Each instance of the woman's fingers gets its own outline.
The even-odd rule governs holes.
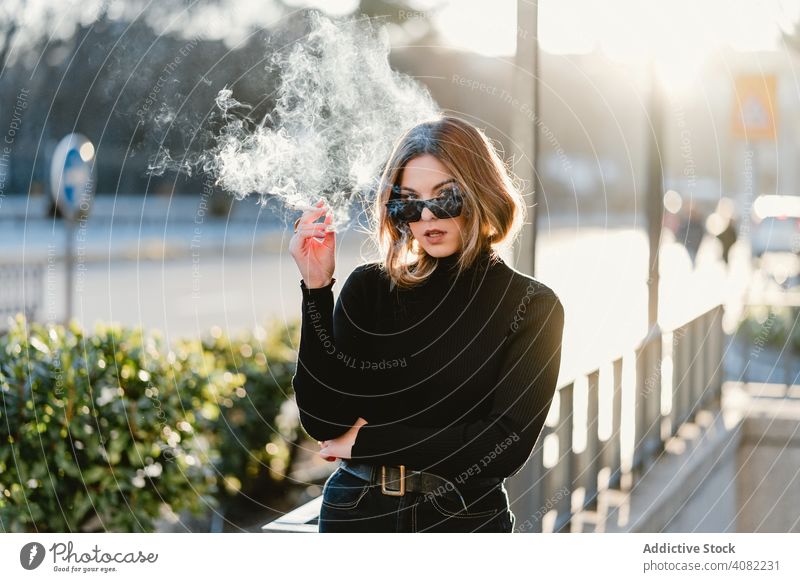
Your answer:
[[[331,454],[329,450],[326,448],[324,448],[318,453],[320,457],[321,457],[327,461],[332,462],[340,458],[336,456]]]
[[[301,234],[313,233],[320,232],[325,232],[326,228],[326,225],[321,223],[312,223],[314,224],[309,224],[298,226],[297,232]]]
[[[325,225],[318,223],[314,223],[316,224],[302,226],[297,228],[297,233],[302,240],[307,238],[312,237],[320,238],[325,236]]]
[[[300,222],[298,228],[304,224],[308,224],[311,223],[324,214],[328,212],[328,208],[324,205],[324,201],[320,200],[317,204],[318,208],[312,210],[308,210],[304,211],[300,218]]]
[[[324,205],[324,201],[320,200],[317,204],[319,208],[304,211],[301,217],[298,219],[295,231],[303,242],[309,238],[325,238],[328,233],[326,229],[330,222],[331,214],[328,208]],[[324,214],[325,218],[323,222],[316,222],[317,219]]]

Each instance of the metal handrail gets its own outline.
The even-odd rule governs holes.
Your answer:
[[[28,262],[26,263],[0,263],[0,331],[6,329],[8,318],[22,312],[28,321],[36,320],[43,303],[44,285],[44,264]]]

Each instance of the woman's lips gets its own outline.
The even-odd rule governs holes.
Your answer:
[[[443,240],[446,231],[436,229],[432,229],[425,232],[425,237],[428,241],[433,242],[437,242]]]

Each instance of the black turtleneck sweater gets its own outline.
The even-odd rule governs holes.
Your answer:
[[[494,251],[488,250],[461,276],[455,276],[457,254],[439,259],[434,273],[424,283],[411,289],[390,288],[390,281],[378,261],[357,266],[342,287],[335,305],[332,290],[336,278],[326,287],[309,289],[300,281],[303,297],[301,338],[296,372],[292,381],[303,427],[314,439],[325,440],[343,435],[361,415],[368,423],[360,428],[352,452],[353,461],[404,466],[453,478],[471,470],[470,475],[511,477],[527,460],[542,429],[556,386],[560,365],[564,310],[558,297],[548,286],[508,266]]]

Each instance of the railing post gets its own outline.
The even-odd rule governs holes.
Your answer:
[[[596,507],[598,490],[598,476],[600,465],[600,446],[598,434],[599,394],[599,371],[594,371],[587,376],[587,407],[586,430],[586,445],[584,449],[578,456],[578,463],[575,474],[576,480],[575,487],[582,487],[584,491],[583,509],[592,509]]]
[[[685,423],[689,420],[691,409],[691,397],[692,367],[693,355],[695,347],[694,341],[695,337],[692,322],[688,322],[685,326],[685,335],[681,344],[681,354],[682,368],[680,377],[679,396],[681,404],[680,409],[680,415],[678,425]]]
[[[723,349],[725,345],[722,322],[724,310],[722,305],[718,305],[712,312],[710,336],[714,339],[709,354],[711,361],[711,376],[708,387],[709,397],[706,401],[706,407],[712,410],[718,410],[721,405],[722,382],[723,372],[722,368],[724,358]]]
[[[545,490],[547,503],[554,499],[554,508],[557,514],[552,532],[567,531],[571,516],[571,495],[574,488],[572,483],[574,456],[572,444],[573,422],[573,392],[574,382],[560,388],[558,392],[559,398],[559,413],[558,422],[553,433],[556,437],[558,445],[557,459],[556,464],[547,471]],[[565,487],[569,494],[563,495],[558,493]]]
[[[506,481],[507,492],[516,518],[515,527],[524,532],[542,532],[542,515],[545,502],[545,481],[546,475],[543,462],[543,444],[552,429],[545,425],[528,461],[521,471]]]
[[[707,360],[704,356],[705,351],[709,347],[706,343],[708,336],[707,313],[694,319],[690,324],[692,328],[693,340],[693,350],[691,356],[693,360],[692,367],[690,393],[690,410],[689,419],[694,420],[702,402],[703,393],[706,388],[708,377],[706,368]]]
[[[532,466],[532,482],[530,490],[530,511],[529,515],[532,517],[538,513],[540,516],[533,524],[532,532],[542,532],[542,521],[541,517],[545,505],[544,488],[543,439],[544,441],[544,435],[539,441],[533,451]]]
[[[661,409],[663,370],[663,333],[659,328],[657,336],[652,337],[647,352],[650,363],[649,367],[652,377],[647,400],[647,427],[645,437],[645,442],[648,457],[654,457],[663,448],[663,442],[660,435],[662,418]]]
[[[660,434],[661,362],[661,349],[662,333],[655,325],[636,352],[636,375],[634,441],[634,452],[632,468],[637,469],[646,467],[649,460],[659,447],[661,442]]]
[[[610,488],[615,488],[619,487],[621,475],[621,440],[620,436],[621,418],[621,394],[622,372],[622,359],[618,358],[612,364],[612,396],[610,413],[611,417],[611,432],[609,438],[602,443],[602,462],[604,467],[608,468],[608,478],[605,487]]]
[[[686,359],[685,355],[688,351],[689,344],[688,327],[685,325],[677,328],[673,331],[672,352],[673,365],[672,382],[672,403],[670,415],[670,426],[669,435],[672,436],[676,434],[679,426],[684,421],[683,396],[683,385],[685,381],[684,377],[686,369]]]

